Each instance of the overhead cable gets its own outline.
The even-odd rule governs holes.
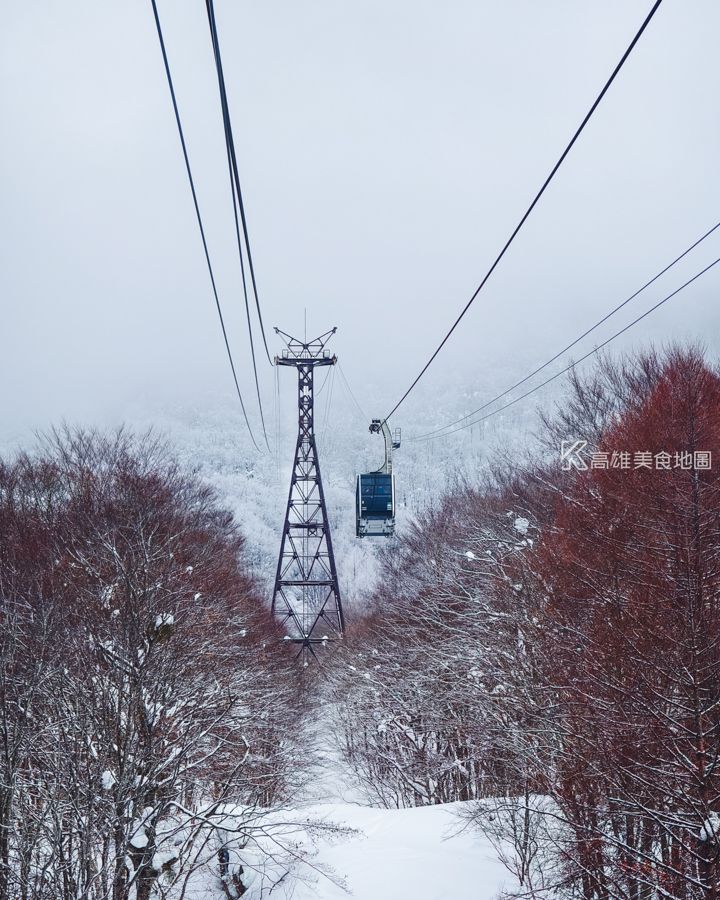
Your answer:
[[[206,0],[206,5],[219,87],[225,139],[238,250],[239,256],[253,368],[262,426],[268,450],[269,446],[265,425],[258,377],[243,255],[243,239],[241,239],[239,217],[242,224],[245,251],[247,258],[261,331],[268,361],[272,364],[266,340],[260,307],[246,221],[228,104],[213,5],[212,0]]]
[[[449,331],[419,374],[386,418],[386,421],[397,410],[427,370],[450,337],[498,265],[528,218],[590,119],[651,20],[663,0],[656,0],[652,8],[635,36],[579,127],[532,202],[477,288]]]
[[[566,347],[522,379],[475,410],[455,421],[424,435],[419,436],[416,440],[434,435],[440,436],[440,433],[450,429],[492,405],[522,385],[557,360],[623,308],[667,272],[715,231],[720,227],[720,223],[718,223],[668,265],[633,294],[617,306]]]
[[[352,391],[340,364],[338,362],[338,368],[341,378],[341,388],[343,382],[359,413],[362,421],[366,423],[368,421]]]
[[[265,349],[268,360],[272,366],[272,361],[266,339],[260,306],[246,220],[233,138],[219,46],[215,21],[214,8],[212,0],[206,0],[212,39],[216,62],[224,119],[230,152],[232,160],[233,177],[242,225],[244,238],[256,307]]]
[[[432,440],[438,437],[444,437],[474,425],[504,411],[547,385],[568,372],[587,359],[597,353],[679,293],[711,269],[720,262],[720,258],[718,258],[662,300],[601,344],[597,346],[580,358],[527,392],[496,410],[470,422],[466,423],[451,431],[447,431],[442,434],[429,433],[409,440]]]
[[[260,451],[251,429],[239,385],[223,317],[210,258],[190,164],[170,70],[157,8],[155,0],[151,0],[156,25],[174,110],[177,125],[194,204],[213,292],[220,321],[227,353],[229,360],[236,389],[241,405],[244,418],[254,446]]]
[[[330,411],[335,381],[335,366],[329,366],[327,374],[322,386],[324,389],[329,377],[330,379],[329,388],[326,397],[324,416],[320,436],[319,444],[325,452],[326,448],[326,437],[328,428]],[[315,395],[319,396],[323,388]]]

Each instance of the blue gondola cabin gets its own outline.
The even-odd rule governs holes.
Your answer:
[[[395,502],[394,475],[381,473],[360,474],[357,479],[356,506],[357,511],[356,524],[356,533],[358,537],[369,536],[392,536],[394,532],[395,520]]]

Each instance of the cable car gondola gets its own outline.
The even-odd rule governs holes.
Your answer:
[[[374,433],[382,432],[385,442],[385,463],[378,471],[358,475],[356,495],[356,533],[357,537],[372,536],[393,536],[395,526],[395,493],[392,454],[393,449],[398,449],[400,445],[400,429],[396,429],[394,439],[389,428],[384,420],[374,419],[369,430]]]

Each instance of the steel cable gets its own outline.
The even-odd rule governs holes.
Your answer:
[[[537,194],[472,296],[434,353],[405,393],[386,418],[387,421],[404,401],[437,356],[464,316],[496,268],[535,207],[587,124],[613,82],[651,20],[663,0],[657,0],[635,36],[579,127]]]
[[[457,428],[439,435],[431,433],[410,440],[432,440],[438,437],[444,437],[474,425],[504,411],[547,385],[572,369],[585,360],[597,353],[679,293],[711,269],[720,262],[720,258],[718,258],[666,297],[608,339],[586,354],[540,384],[496,410]]]
[[[245,247],[262,335],[268,361],[272,364],[266,340],[260,308],[242,195],[226,91],[213,5],[212,0],[206,0],[206,4],[220,95],[226,148],[230,178],[237,243],[240,262],[242,281],[255,382],[263,432],[269,450],[269,444],[265,426],[257,369],[243,257],[243,241],[240,235],[240,223],[238,219],[238,211],[241,219]]]
[[[254,445],[259,453],[259,448],[251,429],[239,385],[227,334],[209,254],[207,243],[193,178],[177,103],[156,3],[156,0],[151,0],[159,40],[179,134],[186,168],[188,176],[208,269],[227,353],[229,360],[235,385],[247,427]]]
[[[441,436],[441,432],[451,429],[495,403],[545,369],[623,308],[667,272],[720,227],[720,223],[718,223],[656,275],[624,301],[617,306],[575,340],[554,356],[516,383],[475,410],[455,421],[411,440],[418,440],[433,436]]]

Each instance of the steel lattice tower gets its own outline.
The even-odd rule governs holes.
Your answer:
[[[313,375],[316,367],[336,364],[337,358],[324,348],[335,328],[312,341],[304,343],[274,328],[288,346],[281,356],[274,359],[277,366],[294,366],[298,373],[298,391],[299,429],[272,603],[272,611],[288,629],[287,639],[300,645],[299,655],[315,656],[314,645],[323,644],[341,635],[344,629],[344,619],[314,432],[313,393]]]

